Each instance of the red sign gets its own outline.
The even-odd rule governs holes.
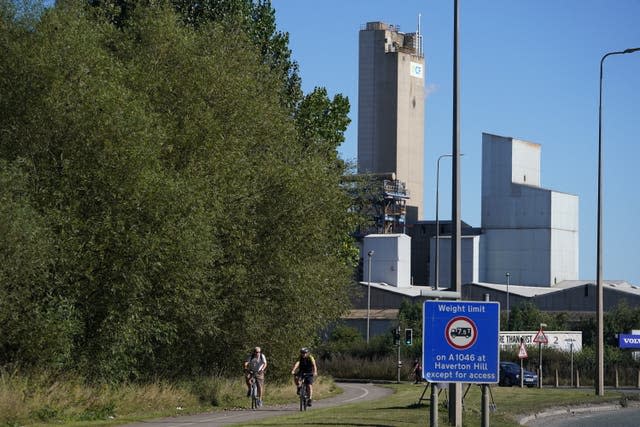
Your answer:
[[[464,350],[473,346],[477,340],[478,334],[477,326],[475,324],[470,318],[463,316],[459,316],[450,320],[445,327],[445,338],[450,346],[458,350]]]
[[[548,339],[544,333],[542,329],[540,329],[536,335],[533,340],[534,343],[547,344],[548,344]]]
[[[518,355],[519,359],[523,359],[528,358],[528,353],[527,355],[526,347],[524,343],[521,343],[519,348]]]

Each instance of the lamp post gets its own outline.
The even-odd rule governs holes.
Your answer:
[[[508,272],[505,273],[506,279],[506,301],[507,321],[507,330],[509,330],[510,313],[509,298],[510,273]]]
[[[439,180],[440,160],[444,157],[452,157],[452,154],[443,154],[438,157],[437,162],[436,191],[435,214],[435,218],[436,236],[435,234],[436,245],[434,261],[435,265],[435,289],[438,290],[439,284]],[[462,152],[459,156],[463,156]]]
[[[369,343],[370,333],[370,301],[371,269],[371,265],[372,257],[374,254],[374,250],[369,250],[367,254],[368,256],[368,276],[367,309],[367,325],[366,340],[367,344]]]
[[[459,73],[460,67],[459,54],[459,0],[454,0],[453,39],[453,100],[452,140],[452,209],[451,260],[451,273],[450,288],[456,292],[462,292],[461,277],[461,217],[460,212],[461,208],[460,161],[460,107],[459,98],[460,90]],[[462,383],[449,383],[449,423],[453,426],[458,427],[462,426]]]
[[[436,194],[435,213],[435,219],[436,233],[435,238],[436,242],[435,257],[435,289],[438,290],[439,284],[439,180],[440,160],[444,157],[452,157],[452,154],[444,154],[439,156],[437,160]]]
[[[603,81],[603,70],[604,60],[609,56],[627,54],[640,51],[640,48],[630,48],[622,51],[609,52],[603,55],[600,61],[599,86],[598,127],[598,167],[597,190],[597,263],[596,269],[597,273],[596,286],[596,310],[597,332],[597,350],[596,355],[597,369],[595,385],[595,394],[599,396],[604,396],[604,341],[603,308],[602,257],[602,246],[603,222],[602,218],[603,202],[602,177],[602,160],[603,156],[602,143],[602,103]]]

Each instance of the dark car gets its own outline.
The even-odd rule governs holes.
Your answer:
[[[513,362],[500,362],[499,381],[499,385],[504,386],[520,385],[520,365]],[[523,371],[523,384],[528,387],[533,387],[538,385],[538,377],[536,373],[525,369]]]

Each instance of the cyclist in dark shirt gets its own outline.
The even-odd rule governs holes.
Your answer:
[[[309,349],[305,347],[300,350],[300,356],[292,368],[291,372],[294,377],[295,382],[299,395],[301,386],[304,386],[303,382],[308,385],[308,406],[312,406],[313,381],[315,376],[317,376],[317,366],[314,358],[310,353]]]

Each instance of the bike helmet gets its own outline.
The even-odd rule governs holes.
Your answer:
[[[303,347],[302,349],[301,347],[300,353],[309,353],[309,349],[305,347]]]

